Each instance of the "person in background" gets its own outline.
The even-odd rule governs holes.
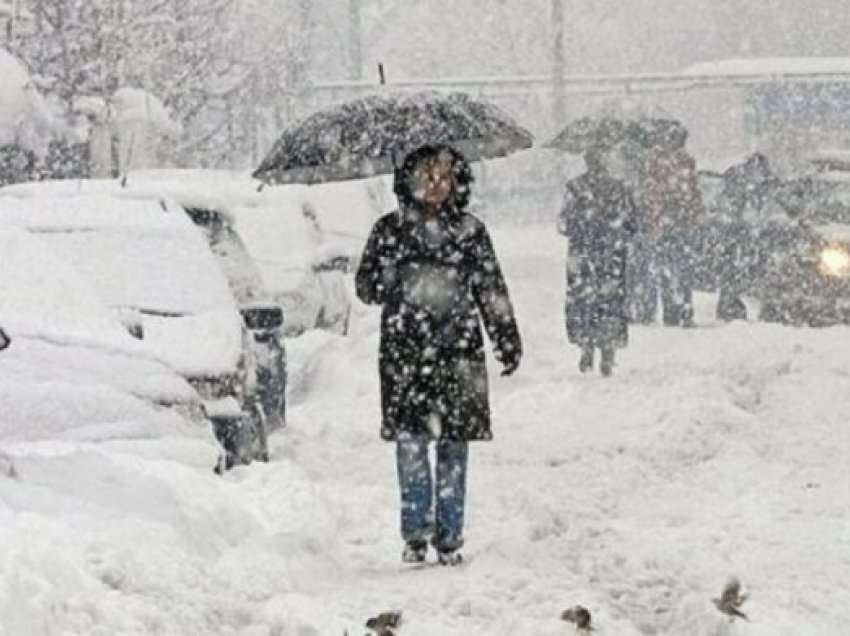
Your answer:
[[[697,234],[696,227],[704,218],[701,192],[698,185],[695,159],[684,149],[686,132],[673,129],[662,134],[646,155],[644,171],[645,179],[642,189],[641,211],[644,216],[641,225],[650,247],[651,261],[649,268],[651,279],[645,292],[647,300],[643,318],[654,317],[659,286],[662,305],[662,320],[664,325],[692,327],[694,323],[693,292],[694,248],[693,239]]]
[[[462,561],[468,442],[492,439],[483,335],[480,327],[482,321],[505,375],[511,375],[519,367],[522,345],[510,298],[489,234],[481,220],[464,211],[470,199],[471,169],[462,155],[451,147],[426,145],[410,153],[396,172],[394,188],[400,208],[376,221],[367,241],[356,276],[356,293],[364,303],[382,305],[379,363],[382,411],[381,438],[396,444],[396,459],[401,498],[401,534],[405,543],[401,560],[415,564],[426,560],[429,538],[441,564],[454,565]],[[436,442],[436,464],[433,477],[429,456],[429,443]]]
[[[747,319],[747,308],[741,296],[751,288],[755,270],[759,266],[760,256],[756,247],[757,243],[756,228],[770,202],[770,198],[779,181],[771,171],[768,159],[760,153],[754,153],[743,162],[727,169],[723,174],[724,187],[717,204],[724,220],[722,237],[718,247],[719,257],[717,318],[726,321]]]
[[[569,239],[566,272],[567,282],[565,312],[567,336],[570,342],[581,348],[579,370],[585,374],[593,369],[596,349],[601,353],[600,371],[604,377],[613,374],[616,349],[626,346],[628,339],[626,276],[628,245],[637,231],[636,208],[630,191],[623,182],[611,176],[606,165],[606,150],[593,149],[585,153],[586,173],[568,182],[559,218],[558,231]]]

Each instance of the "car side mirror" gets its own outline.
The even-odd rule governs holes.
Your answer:
[[[272,330],[281,328],[284,322],[283,309],[278,305],[257,305],[240,310],[245,326],[250,330]]]
[[[0,330],[0,351],[4,350],[9,347],[11,343],[11,339],[1,327]]]

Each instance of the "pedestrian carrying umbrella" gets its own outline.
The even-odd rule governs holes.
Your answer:
[[[406,153],[425,144],[445,144],[457,148],[469,161],[505,156],[513,152],[531,147],[533,139],[531,134],[495,105],[471,98],[463,93],[440,94],[435,91],[402,95],[372,96],[344,103],[316,113],[298,124],[284,131],[252,176],[269,184],[304,183],[309,184],[362,178],[392,173]]]
[[[622,120],[612,117],[593,117],[585,116],[570,123],[551,140],[543,145],[545,147],[576,154],[582,154],[590,150],[611,148],[625,139],[627,124]]]

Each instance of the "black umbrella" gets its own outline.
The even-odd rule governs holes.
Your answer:
[[[676,150],[684,147],[688,134],[686,127],[678,120],[665,118],[642,118],[628,123],[626,135],[643,146],[649,148],[657,147],[668,150]]]
[[[532,135],[495,105],[473,99],[462,93],[442,94],[428,92],[405,95],[373,96],[344,103],[317,113],[285,131],[254,173],[255,178],[271,184],[314,183],[362,178],[392,173],[404,154],[425,144],[448,144],[460,151],[471,161],[508,155],[513,152],[532,147]]]
[[[604,117],[598,118],[585,116],[572,122],[568,125],[554,138],[543,146],[570,153],[581,154],[593,149],[604,149],[611,148],[625,139],[627,128],[627,123],[617,118],[611,117]]]

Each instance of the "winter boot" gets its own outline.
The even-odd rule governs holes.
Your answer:
[[[610,377],[613,373],[615,354],[615,350],[609,346],[602,349],[600,368],[601,374],[605,377]]]
[[[415,564],[425,562],[427,554],[427,542],[423,540],[421,541],[410,541],[406,542],[405,547],[402,553],[402,561],[405,563],[410,563]]]
[[[438,561],[440,565],[449,566],[457,566],[462,564],[463,560],[462,553],[458,550],[440,550],[438,553]]]
[[[581,373],[585,373],[589,372],[593,369],[594,357],[594,351],[593,347],[583,347],[582,352],[579,363],[579,369]]]

